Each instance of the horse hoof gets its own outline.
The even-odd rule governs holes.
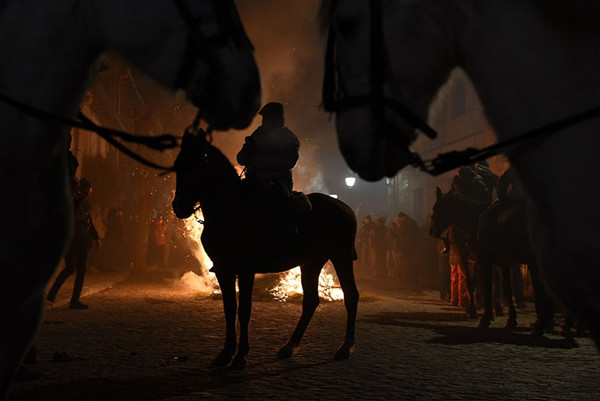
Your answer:
[[[561,327],[558,333],[560,335],[564,338],[568,340],[574,340],[574,336],[572,332],[569,328],[562,326]]]
[[[242,370],[246,369],[247,361],[246,357],[238,354],[233,360],[233,361],[230,367],[234,370]]]
[[[508,320],[505,326],[506,329],[512,331],[514,331],[517,326],[517,322],[515,321]]]
[[[537,321],[533,323],[532,330],[531,329],[530,335],[536,337],[543,337],[544,333],[543,325],[538,321]]]
[[[489,319],[481,318],[478,325],[478,328],[489,328],[490,324],[491,323]]]
[[[293,346],[288,344],[283,347],[277,352],[277,358],[280,359],[288,359],[292,357],[292,356],[300,351],[300,346]]]
[[[348,359],[353,351],[355,347],[351,347],[341,346],[336,352],[334,356],[334,360],[339,360]]]
[[[232,358],[232,354],[229,352],[225,351],[221,351],[217,357],[211,362],[211,367],[216,368],[218,368],[226,366],[231,362]]]

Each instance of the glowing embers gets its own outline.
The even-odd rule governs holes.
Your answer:
[[[281,277],[278,284],[269,291],[275,299],[283,302],[288,300],[289,298],[301,295],[303,293],[301,283],[301,272],[299,266],[284,273],[281,273]],[[340,287],[336,282],[335,277],[328,271],[333,268],[328,262],[321,272],[319,278],[319,297],[324,300],[333,301],[343,300],[343,293]]]
[[[201,265],[201,275],[190,272],[185,273],[180,280],[187,287],[195,291],[211,294],[220,294],[220,292],[216,278],[214,274],[207,271],[214,265],[201,245],[201,237],[203,226],[201,222],[203,218],[200,210],[196,214],[184,220],[186,235],[193,243],[193,251],[194,255]],[[270,299],[274,299],[283,302],[300,297],[302,294],[300,267],[297,267],[286,272],[279,274],[280,278],[266,291]],[[343,300],[343,293],[333,274],[333,266],[328,262],[323,269],[319,277],[319,295],[321,299],[328,301],[334,301]],[[263,294],[256,294],[257,289],[255,286],[255,299],[264,299]],[[256,275],[258,280],[261,275]]]

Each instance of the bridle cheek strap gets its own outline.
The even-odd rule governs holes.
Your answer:
[[[375,120],[385,120],[385,110],[389,108],[418,130],[422,132],[431,139],[437,138],[437,132],[415,113],[403,104],[395,99],[385,96],[383,89],[386,79],[386,66],[387,60],[385,46],[385,39],[383,31],[383,12],[380,0],[370,0],[370,50],[369,93],[355,96],[340,96],[340,90],[338,68],[335,55],[336,39],[333,16],[336,12],[332,11],[329,27],[325,61],[325,69],[322,92],[322,106],[325,111],[335,113],[361,107],[370,107]],[[333,11],[337,4],[336,0],[333,5]]]

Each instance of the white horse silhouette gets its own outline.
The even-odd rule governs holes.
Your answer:
[[[254,117],[260,103],[260,80],[252,49],[231,0],[88,0],[84,1],[6,0],[0,3],[0,94],[33,107],[65,117],[75,116],[87,84],[91,67],[100,54],[107,50],[115,51],[157,80],[169,86],[183,88],[203,113],[202,117],[216,128],[222,129],[246,127]],[[43,291],[62,255],[70,234],[72,208],[66,169],[67,127],[35,118],[5,103],[0,101],[0,168],[2,191],[0,202],[0,354],[0,400],[6,395],[12,377],[24,352],[35,334],[43,311]]]
[[[464,68],[477,90],[488,117],[501,141],[600,105],[600,26],[596,23],[600,13],[600,2],[585,0],[452,0],[340,0],[323,2],[321,10],[324,24],[331,25],[335,55],[328,65],[337,64],[337,79],[333,84],[329,75],[327,98],[337,111],[336,122],[340,148],[349,166],[364,178],[373,180],[393,175],[410,161],[409,145],[416,135],[414,117],[401,111],[403,105],[423,120],[435,95],[455,67]],[[598,346],[600,341],[600,210],[598,206],[597,163],[600,126],[600,118],[594,117],[567,127],[541,140],[528,143],[507,153],[517,170],[532,201],[531,215],[538,230],[531,234],[545,281],[557,299],[590,329]]]

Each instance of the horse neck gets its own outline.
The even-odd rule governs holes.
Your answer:
[[[205,219],[208,222],[216,221],[220,223],[234,219],[235,220],[244,204],[245,196],[240,178],[231,164],[224,155],[219,152],[212,156],[214,166],[211,171],[210,184],[202,187],[200,193],[202,194],[200,201]]]
[[[458,226],[466,232],[470,232],[476,228],[478,223],[478,219],[481,213],[489,204],[488,202],[472,199],[460,194],[448,194],[447,199],[448,205],[446,210],[455,218],[452,224]]]

